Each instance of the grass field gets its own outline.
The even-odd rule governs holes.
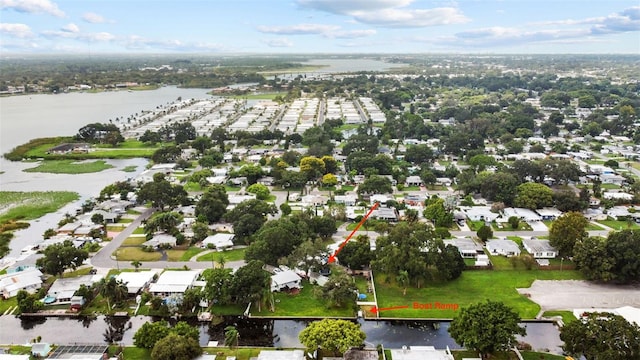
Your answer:
[[[387,307],[409,305],[408,309],[395,310],[381,313],[382,317],[391,317],[406,318],[410,317],[421,318],[453,318],[458,311],[444,308],[438,304],[457,304],[460,308],[487,299],[503,302],[518,312],[523,319],[534,319],[540,309],[538,305],[518,293],[515,288],[529,288],[534,280],[552,280],[583,279],[578,271],[550,271],[546,270],[514,271],[465,271],[460,278],[449,282],[428,284],[421,288],[409,287],[406,296],[402,296],[402,289],[393,280],[387,283],[385,274],[376,274],[375,280],[378,303],[378,307]],[[413,302],[432,305],[432,309],[413,309]]]
[[[236,95],[232,96],[233,98],[238,99],[259,100],[272,100],[276,98],[277,96],[281,96],[283,97],[287,95],[287,93],[283,92],[266,92],[262,93],[258,93],[242,95]]]
[[[545,311],[543,314],[544,317],[548,317],[561,316],[564,323],[567,324],[574,321],[577,321],[577,319],[573,313],[572,311]]]
[[[309,316],[328,317],[332,316],[339,317],[354,317],[356,312],[352,309],[328,308],[323,300],[317,298],[314,293],[314,289],[318,287],[313,285],[303,279],[302,284],[303,287],[299,294],[293,295],[287,293],[281,292],[274,293],[275,305],[275,311],[271,312],[263,306],[262,312],[258,312],[256,306],[253,306],[251,311],[252,315],[269,316]]]
[[[221,252],[216,251],[205,254],[197,258],[197,261],[213,261],[217,262],[221,255],[224,257],[225,261],[232,261],[243,260],[245,254],[246,248],[239,249],[229,250]]]
[[[600,221],[596,221],[599,223],[609,227],[616,230],[635,229],[640,229],[640,225],[632,221],[628,222],[626,221],[608,220],[604,220]]]
[[[79,174],[99,172],[113,167],[112,165],[108,164],[103,160],[99,160],[91,162],[79,162],[75,160],[45,160],[35,167],[23,170],[26,172],[37,172],[61,174]]]
[[[137,247],[121,247],[116,250],[114,254],[118,261],[132,261],[136,260],[141,261],[156,261],[160,260],[162,255],[158,252],[144,252],[141,248]]]
[[[146,241],[146,238],[143,236],[139,236],[137,237],[129,237],[123,241],[122,246],[136,246],[140,245]]]
[[[203,251],[205,250],[197,247],[190,247],[184,252],[180,259],[180,261],[188,261],[194,256],[198,254]]]
[[[38,218],[46,214],[57,210],[66,204],[79,198],[78,193],[62,191],[40,192],[16,192],[0,191],[0,223],[11,219],[22,220],[29,220]]]

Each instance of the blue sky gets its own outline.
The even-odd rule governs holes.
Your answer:
[[[276,53],[623,53],[640,54],[640,0],[471,0],[447,1],[405,0],[76,0],[0,0],[0,53]]]

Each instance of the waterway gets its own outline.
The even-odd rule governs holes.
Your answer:
[[[132,345],[135,332],[144,322],[153,321],[151,317],[139,316],[128,318],[111,318],[102,316],[92,319],[49,318],[45,319],[22,319],[12,316],[0,316],[0,344],[23,344],[41,335],[43,342],[62,344],[71,343],[91,343],[112,341],[125,345]],[[221,324],[214,326],[204,323],[195,324],[200,328],[200,345],[205,346],[211,341],[224,342],[224,328],[229,325],[237,326],[240,336],[240,346],[247,346],[302,347],[297,336],[307,325],[309,321],[287,320],[244,319],[229,317]],[[448,334],[449,322],[412,321],[360,321],[361,327],[367,335],[366,345],[371,346],[382,344],[387,348],[400,348],[405,345],[410,346],[427,345],[443,348],[459,349],[460,347]],[[527,329],[528,335],[520,340],[531,344],[535,350],[561,353],[561,344],[558,331],[553,324],[532,322],[523,324]]]

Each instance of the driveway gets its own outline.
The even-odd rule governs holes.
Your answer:
[[[526,223],[529,224],[531,227],[533,232],[534,231],[548,231],[548,227],[541,221],[530,221]]]
[[[530,288],[526,288],[516,289],[519,293],[529,297],[533,301],[540,305],[543,311],[548,310],[566,310],[596,308],[618,308],[624,306],[629,306],[640,307],[640,286],[628,286],[595,284],[590,282],[578,280],[535,280]]]

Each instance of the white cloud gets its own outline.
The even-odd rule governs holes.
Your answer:
[[[422,27],[465,23],[470,21],[455,5],[424,9],[407,8],[414,0],[353,0],[349,1],[341,0],[297,0],[298,5],[302,7],[331,13],[350,16],[354,20],[358,22],[383,27],[399,28]]]
[[[278,39],[273,39],[265,40],[265,43],[270,47],[276,47],[280,48],[287,47],[293,47],[293,42],[286,38],[276,38]]]
[[[106,32],[92,33],[85,33],[75,32],[63,29],[59,31],[48,30],[41,32],[41,35],[46,38],[53,39],[57,38],[74,39],[82,41],[103,42],[108,42],[116,40],[116,36],[112,34]]]
[[[98,14],[90,12],[86,12],[88,13],[83,14],[82,19],[86,22],[94,24],[105,23],[108,21],[102,16]]]
[[[80,30],[78,26],[72,23],[70,23],[60,29],[63,31],[73,33],[78,33]]]
[[[340,26],[317,24],[296,24],[298,25],[284,26],[258,26],[257,30],[264,33],[276,34],[285,35],[296,35],[319,34],[323,34],[332,31],[339,30]]]
[[[65,13],[59,9],[56,4],[48,0],[0,0],[0,9],[12,9],[19,12],[28,13],[44,13],[52,15],[58,17],[64,17]]]
[[[351,15],[358,21],[364,23],[386,27],[402,28],[415,27],[424,27],[465,23],[470,20],[465,16],[456,8],[446,7],[448,8],[420,9],[413,10],[407,9],[385,9],[374,12],[355,12]]]
[[[377,34],[376,30],[370,29],[366,30],[362,30],[336,31],[325,34],[325,36],[329,38],[346,39],[350,39],[361,38],[371,36]]]
[[[29,38],[33,36],[33,34],[29,26],[25,24],[16,23],[10,24],[12,23],[0,23],[0,33],[6,34],[13,37],[20,38]]]

